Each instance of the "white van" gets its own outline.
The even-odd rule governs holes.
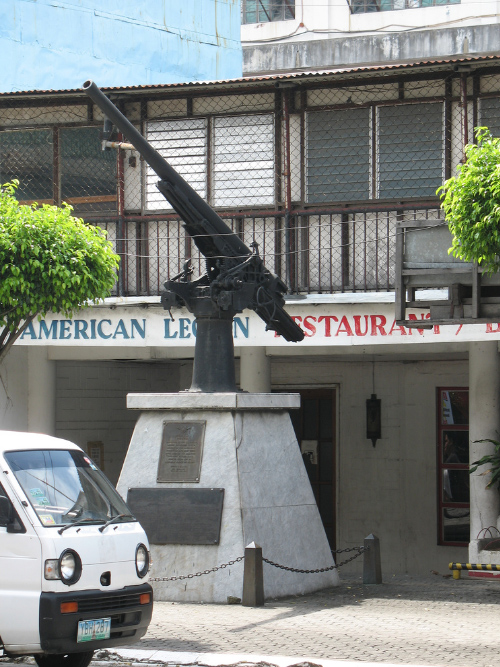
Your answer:
[[[0,431],[0,649],[8,656],[32,655],[40,667],[87,667],[95,649],[114,647],[135,642],[145,634],[151,619],[153,602],[152,588],[147,582],[150,560],[146,533],[106,477],[79,447],[68,441],[40,434]]]

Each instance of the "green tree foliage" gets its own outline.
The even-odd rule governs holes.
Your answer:
[[[468,262],[477,261],[487,273],[497,272],[500,268],[499,256],[500,250],[500,138],[493,138],[488,129],[483,127],[476,129],[477,144],[470,144],[465,147],[466,162],[458,167],[457,175],[446,181],[438,190],[442,200],[441,205],[450,230],[453,236],[452,246],[449,251],[453,256]]]
[[[480,459],[472,463],[470,469],[470,474],[476,472],[478,468],[484,465],[489,465],[490,467],[485,471],[480,473],[480,475],[491,475],[491,476],[485,488],[491,488],[495,486],[500,490],[500,442],[492,439],[481,439],[474,442],[483,443],[488,442],[494,445],[494,452],[490,454],[485,455]]]
[[[65,204],[61,207],[50,205],[20,205],[14,196],[18,181],[0,186],[0,328],[0,361],[34,318],[44,316],[49,312],[60,313],[70,318],[74,310],[109,296],[116,280],[116,274],[119,258],[113,251],[104,231],[97,227],[86,225],[82,220],[71,216],[72,207]]]

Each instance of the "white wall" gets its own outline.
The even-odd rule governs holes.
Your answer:
[[[479,2],[475,0],[462,0],[461,4],[457,4],[392,11],[373,12],[362,14],[351,14],[347,0],[326,0],[320,4],[315,0],[295,0],[295,20],[241,25],[241,43],[281,39],[294,42],[333,38],[337,36],[349,34],[374,33],[378,31],[399,32],[413,29],[454,27],[498,23],[496,1]]]
[[[138,415],[135,411],[129,411],[126,407],[126,393],[131,392],[160,392],[177,391],[179,387],[179,367],[172,364],[106,361],[57,361],[56,382],[56,435],[71,440],[86,450],[88,442],[102,441],[104,445],[104,471],[113,483],[117,481]]]
[[[436,386],[468,386],[468,361],[417,361],[403,362],[375,361],[375,390],[372,383],[373,367],[371,362],[354,361],[344,362],[326,358],[301,362],[294,356],[292,364],[290,359],[272,360],[272,386],[306,388],[338,385],[337,500],[337,547],[344,548],[362,544],[365,537],[372,532],[380,538],[383,573],[386,578],[395,573],[426,574],[432,569],[446,575],[449,561],[462,561],[467,558],[467,548],[437,546],[437,521]],[[382,402],[382,437],[374,447],[366,437],[365,402],[374,390]],[[362,561],[361,557],[342,571],[361,573]]]

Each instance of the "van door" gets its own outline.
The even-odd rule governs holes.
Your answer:
[[[40,541],[4,477],[0,484],[0,496],[8,498],[8,505],[4,500],[0,506],[8,509],[10,516],[0,515],[0,636],[7,650],[14,646],[39,649],[39,606],[42,570]]]

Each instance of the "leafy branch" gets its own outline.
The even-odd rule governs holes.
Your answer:
[[[479,474],[483,476],[486,475],[491,474],[491,478],[485,488],[491,488],[496,485],[500,489],[500,442],[492,439],[481,439],[473,442],[480,443],[489,442],[495,446],[494,452],[483,456],[482,458],[472,463],[469,472],[471,474],[477,471],[479,467],[486,465],[491,467],[488,469]]]
[[[66,204],[61,207],[44,204],[22,205],[16,200],[15,195],[19,182],[15,180],[0,186],[0,361],[33,320],[44,316],[49,312],[60,313],[69,319],[75,310],[97,302],[110,295],[115,282],[119,258],[114,252],[104,230],[85,224],[83,220],[72,216],[72,207]]]
[[[477,144],[469,144],[465,146],[466,161],[457,167],[457,175],[447,180],[437,191],[441,198],[441,206],[453,237],[452,246],[449,251],[453,256],[468,262],[478,262],[488,274],[500,271],[499,255],[500,251],[500,138],[492,137],[487,127],[478,127],[475,132]]]

